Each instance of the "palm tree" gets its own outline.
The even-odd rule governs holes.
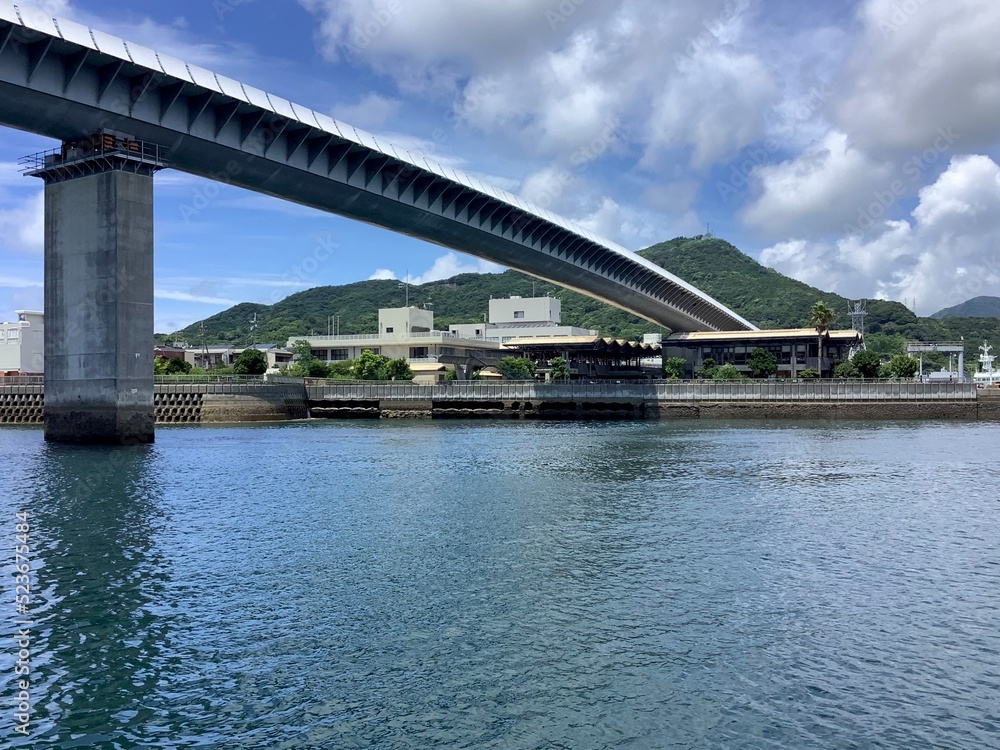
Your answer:
[[[822,301],[817,301],[812,307],[809,320],[809,326],[816,328],[818,336],[817,363],[817,369],[822,377],[822,363],[823,336],[825,332],[829,330],[830,324],[837,318],[837,313]]]

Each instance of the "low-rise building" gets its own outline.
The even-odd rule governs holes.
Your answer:
[[[44,373],[44,313],[36,311],[17,310],[17,321],[0,323],[0,375],[40,375]]]
[[[579,336],[575,337],[535,338],[513,339],[504,346],[514,356],[526,357],[534,362],[539,373],[544,375],[549,373],[551,361],[558,357],[565,359],[572,378],[587,380],[630,380],[659,378],[662,374],[659,364],[652,364],[660,355],[660,345],[605,338],[597,336]]]
[[[754,349],[761,348],[774,354],[778,363],[777,377],[797,377],[804,369],[815,369],[828,378],[837,362],[849,360],[851,349],[861,344],[861,334],[854,330],[835,330],[823,332],[822,351],[819,351],[820,339],[815,328],[770,330],[676,333],[663,340],[663,358],[680,357],[686,360],[685,377],[692,378],[699,372],[705,360],[711,358],[717,365],[732,364],[745,374],[749,375],[748,361]]]
[[[256,344],[250,347],[211,346],[185,350],[184,359],[195,367],[211,371],[216,369],[232,367],[241,354],[249,348],[259,350],[263,352],[267,361],[269,372],[275,372],[282,367],[292,364],[293,354],[291,350],[272,344]]]
[[[598,336],[598,331],[561,325],[561,299],[550,297],[529,298],[513,297],[489,300],[488,323],[456,324],[449,327],[451,334],[467,337],[480,338],[504,344],[514,339],[587,336]]]
[[[291,337],[286,344],[290,348],[298,341],[308,341],[314,357],[328,363],[355,360],[366,350],[392,359],[404,358],[412,365],[455,365],[472,360],[487,362],[497,360],[506,355],[498,342],[475,337],[470,337],[433,329],[434,313],[415,307],[383,309],[379,310],[379,332],[371,334],[349,335],[301,336]],[[442,372],[435,367],[432,372]]]

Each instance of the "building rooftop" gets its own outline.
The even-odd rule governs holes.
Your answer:
[[[778,329],[751,331],[731,331],[676,333],[663,340],[663,345],[668,346],[672,343],[691,342],[742,341],[761,341],[775,339],[814,339],[818,336],[816,328],[800,328],[796,329]],[[859,333],[853,329],[827,330],[826,335],[829,339],[849,341],[860,337]]]

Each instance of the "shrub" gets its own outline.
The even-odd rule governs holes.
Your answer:
[[[746,378],[744,376],[734,364],[724,364],[716,370],[716,373],[714,377],[715,380],[741,380]]]
[[[672,357],[663,362],[663,374],[666,379],[674,380],[678,380],[683,377],[686,366],[686,360],[681,357]]]

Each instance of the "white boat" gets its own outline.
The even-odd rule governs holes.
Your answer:
[[[992,353],[992,347],[985,340],[980,349],[980,371],[973,375],[973,380],[979,387],[986,387],[996,385],[1000,385],[1000,370],[994,370],[994,364],[996,357]]]

